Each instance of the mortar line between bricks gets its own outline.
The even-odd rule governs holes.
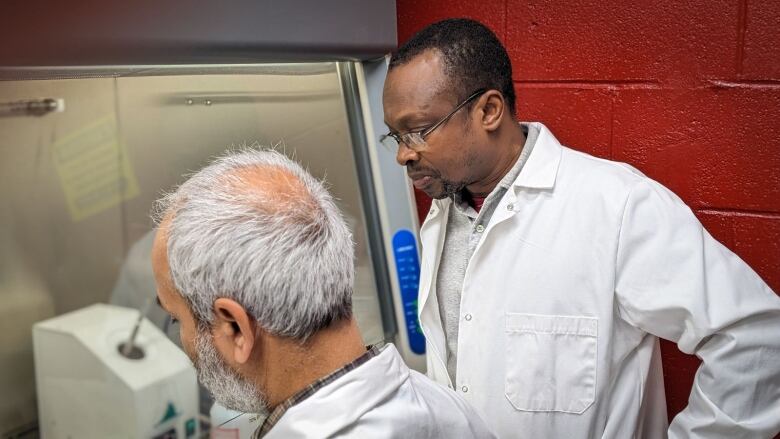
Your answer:
[[[614,134],[615,112],[615,105],[616,93],[612,92],[610,95],[610,123],[609,127],[610,129],[609,146],[610,156],[610,160],[615,160],[614,147]]]
[[[748,0],[740,0],[738,8],[737,39],[736,56],[735,65],[738,78],[742,76],[744,67],[744,47],[747,22],[747,16]]]
[[[704,208],[700,209],[696,208],[695,211],[700,213],[711,214],[725,214],[728,216],[751,217],[770,219],[780,219],[780,213],[768,211],[748,210],[737,209],[715,208]]]
[[[566,80],[554,81],[514,80],[514,84],[522,86],[536,88],[573,88],[596,89],[658,89],[662,88],[660,84],[656,82],[642,81],[570,81]]]
[[[780,88],[780,80],[741,80],[737,81],[717,80],[708,80],[709,85],[720,88],[739,88],[756,89],[760,88],[769,89],[776,89]]]

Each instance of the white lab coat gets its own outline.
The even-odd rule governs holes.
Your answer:
[[[438,438],[444,439],[461,438],[493,438],[485,424],[471,407],[454,392],[430,380],[421,374],[407,368],[393,344],[388,344],[380,354],[319,390],[311,396],[289,409],[263,439],[332,438]]]
[[[766,438],[780,429],[780,300],[745,263],[711,237],[677,196],[628,165],[602,160],[561,146],[547,128],[538,123],[541,132],[525,166],[496,209],[467,266],[461,300],[456,383],[451,383],[447,372],[445,341],[435,289],[450,200],[435,200],[421,229],[422,252],[419,309],[421,326],[426,337],[428,376],[455,389],[478,410],[500,438],[661,438],[667,436],[666,408],[657,336],[675,341],[683,352],[698,355],[704,362],[697,374],[688,407],[673,420],[667,435],[676,438]]]

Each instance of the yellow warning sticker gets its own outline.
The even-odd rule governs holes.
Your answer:
[[[75,221],[79,221],[117,205],[138,195],[139,188],[125,149],[118,137],[116,122],[114,116],[108,116],[68,134],[54,142],[52,146],[53,159],[66,199],[71,217]]]

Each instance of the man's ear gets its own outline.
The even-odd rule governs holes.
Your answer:
[[[488,90],[477,100],[477,104],[479,107],[481,118],[480,123],[483,129],[490,132],[497,130],[500,125],[503,115],[506,110],[505,102],[501,93],[496,90]]]
[[[226,357],[236,363],[244,365],[249,359],[257,341],[256,322],[241,304],[231,299],[225,298],[218,298],[214,303],[215,320],[213,328],[215,343]]]

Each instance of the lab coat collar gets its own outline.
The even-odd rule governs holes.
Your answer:
[[[422,252],[421,263],[421,273],[425,274],[421,276],[419,284],[418,309],[421,312],[425,309],[433,286],[434,273],[438,270],[438,266],[437,262],[443,249],[445,225],[447,224],[442,220],[447,218],[448,212],[451,205],[451,198],[447,198],[440,200],[434,200],[431,206],[427,217],[422,226],[420,232],[420,236],[422,247],[430,249],[435,247],[435,251],[428,251]],[[436,301],[435,296],[431,300]]]
[[[539,122],[522,122],[522,124],[532,125],[539,129],[539,135],[529,157],[513,184],[514,187],[525,188],[550,189],[554,187],[561,158],[562,148],[560,143],[545,125]],[[448,207],[452,202],[451,197],[438,200],[433,199],[426,222],[448,211]]]
[[[403,362],[394,345],[387,343],[380,354],[319,390],[299,404],[291,407],[265,437],[267,439],[285,438],[330,437],[354,424],[365,414],[389,398],[409,377],[409,369]]]
[[[537,122],[529,122],[528,125],[533,125],[539,129],[539,135],[528,159],[513,185],[513,186],[518,187],[542,189],[549,189],[554,187],[561,158],[562,150],[561,145],[548,128],[541,123]]]

